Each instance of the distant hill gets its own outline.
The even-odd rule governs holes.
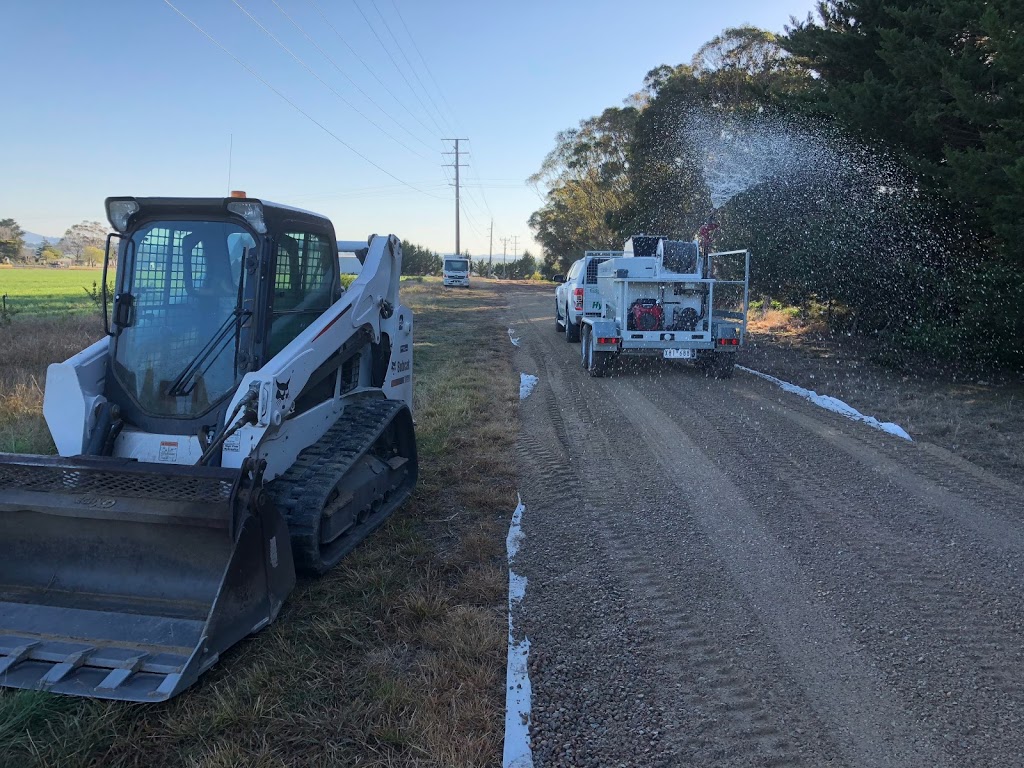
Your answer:
[[[62,236],[55,237],[42,235],[35,233],[26,231],[24,234],[24,242],[26,246],[34,248],[44,242],[55,244],[59,242]]]

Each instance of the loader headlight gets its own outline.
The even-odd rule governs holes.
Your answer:
[[[244,218],[257,233],[264,234],[267,232],[262,204],[256,201],[234,201],[227,204],[228,211]]]
[[[106,207],[108,220],[113,228],[119,232],[125,232],[130,218],[140,210],[140,205],[135,199],[114,199],[108,198],[106,202]]]

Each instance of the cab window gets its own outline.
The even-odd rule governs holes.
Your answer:
[[[279,352],[337,300],[334,276],[335,265],[329,239],[317,232],[290,231],[277,238],[274,274],[272,316],[268,352],[268,359]]]

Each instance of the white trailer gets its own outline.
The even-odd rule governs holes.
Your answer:
[[[732,376],[736,354],[745,343],[749,289],[750,254],[747,249],[704,254],[696,241],[673,241],[662,237],[640,235],[627,239],[622,256],[602,262],[597,269],[597,293],[601,306],[600,316],[582,317],[581,359],[584,368],[593,376],[603,376],[614,358],[622,356],[655,356],[670,360],[689,360],[720,379]]]

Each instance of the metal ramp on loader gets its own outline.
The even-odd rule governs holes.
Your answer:
[[[64,458],[0,454],[0,685],[85,696],[136,701],[164,701],[192,684],[228,647],[274,620],[295,579],[287,524],[262,490],[262,469],[251,465],[242,470],[142,463],[110,458]]]

